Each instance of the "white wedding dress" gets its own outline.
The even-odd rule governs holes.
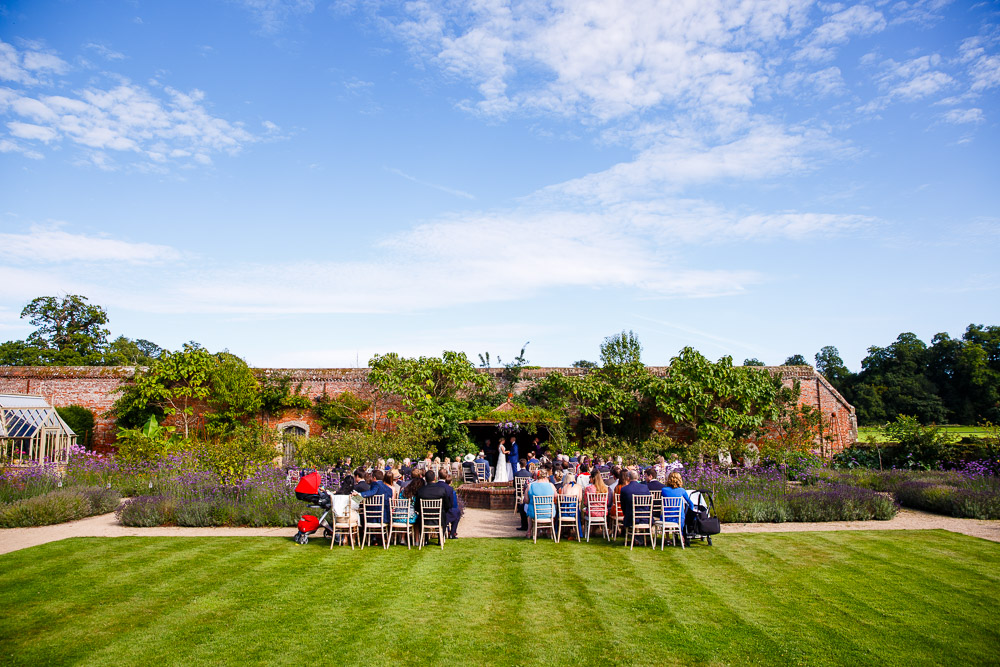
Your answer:
[[[506,482],[510,481],[511,475],[508,463],[507,462],[507,456],[502,452],[498,454],[497,466],[496,464],[493,482]]]

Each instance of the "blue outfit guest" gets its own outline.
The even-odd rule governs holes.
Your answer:
[[[484,452],[480,451],[478,457],[474,461],[475,464],[486,464],[486,480],[484,481],[489,481],[491,478],[491,467],[488,460],[484,457]]]
[[[529,484],[527,488],[526,502],[524,506],[524,511],[527,516],[533,519],[546,519],[555,517],[555,496],[557,492],[554,485],[545,480],[539,480]],[[539,510],[535,505],[534,498],[540,496],[553,496],[553,504],[544,508]]]
[[[683,482],[681,475],[676,471],[670,473],[667,478],[667,484],[662,489],[661,494],[663,498],[681,497],[687,502],[686,509],[692,509],[692,503],[689,493],[682,487]],[[680,518],[680,523],[683,534],[686,511],[682,510]]]
[[[393,497],[393,492],[392,488],[384,483],[384,472],[380,470],[376,470],[374,474],[375,479],[368,490],[360,492],[361,498],[368,498],[379,494],[383,496],[383,514],[385,523],[390,523],[391,507],[391,501]]]

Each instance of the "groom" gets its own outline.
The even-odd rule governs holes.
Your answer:
[[[519,457],[518,446],[516,440],[516,436],[512,436],[510,441],[509,452],[509,459],[511,462],[513,470],[516,474],[519,468]]]

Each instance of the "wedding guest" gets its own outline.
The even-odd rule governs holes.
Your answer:
[[[586,513],[595,517],[607,517],[607,503],[590,507],[588,499],[589,494],[596,493],[606,494],[609,490],[600,474],[595,474],[590,479],[590,483],[584,490],[584,501],[583,506]]]
[[[483,451],[479,451],[478,456],[474,461],[475,464],[485,464],[485,471],[486,469],[485,479],[479,480],[477,474],[477,481],[489,481],[491,478],[491,469],[490,465],[488,461],[485,457],[485,453]]]
[[[667,484],[661,489],[661,494],[662,498],[681,497],[687,502],[686,506],[689,510],[692,506],[691,498],[687,491],[683,487],[683,479],[679,472],[673,471],[667,477]],[[683,533],[686,511],[681,510],[681,528]]]
[[[354,471],[354,489],[360,493],[362,493],[370,490],[370,485],[365,479],[366,471],[360,467]]]
[[[651,491],[644,485],[639,483],[638,478],[638,474],[634,471],[628,471],[624,473],[627,477],[628,483],[624,485],[620,492],[620,505],[624,519],[625,526],[633,526],[633,497],[639,495],[649,495]]]
[[[654,495],[660,492],[663,488],[663,484],[657,480],[657,474],[655,468],[651,467],[645,470],[645,484],[647,487]]]
[[[386,524],[390,523],[391,505],[393,494],[393,489],[384,483],[385,471],[378,469],[373,474],[373,479],[370,490],[358,493],[363,498],[367,498],[379,495],[383,495],[383,520]]]
[[[539,479],[529,483],[525,490],[525,497],[526,501],[522,510],[522,524],[527,528],[527,517],[534,519],[546,519],[554,517],[555,508],[554,505],[543,508],[538,508],[533,500],[540,496],[553,496],[553,501],[556,494],[556,488],[543,477]]]
[[[581,452],[579,451],[575,451],[573,456],[569,458],[570,463],[580,463],[581,461]]]
[[[442,486],[434,483],[437,477],[434,470],[426,470],[424,473],[424,486],[416,493],[417,503],[417,511],[422,520],[422,513],[421,500],[441,500],[441,517],[443,521],[446,516],[448,511],[452,508],[451,494]]]
[[[521,464],[513,475],[516,479],[518,477],[530,479],[533,477],[527,469],[526,464],[526,459],[522,459],[517,463]],[[528,527],[527,524],[527,517],[523,508],[523,499],[522,503],[518,504],[516,509],[521,519],[521,525],[516,529],[520,531],[526,531]]]
[[[412,469],[411,460],[408,458],[404,458],[403,463],[400,469],[400,472],[403,477],[409,477],[412,473]]]
[[[448,537],[451,539],[457,539],[457,529],[462,516],[462,512],[456,490],[451,483],[451,476],[449,470],[442,468],[441,475],[438,484],[444,486],[449,493],[451,499],[452,507],[444,515],[448,530]]]

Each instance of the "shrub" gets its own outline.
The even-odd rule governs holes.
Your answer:
[[[175,520],[174,515],[175,499],[160,495],[158,496],[139,496],[131,499],[122,504],[116,511],[116,517],[122,525],[133,527],[150,527],[173,524]]]
[[[77,435],[77,444],[87,449],[91,449],[93,438],[93,434],[95,419],[94,413],[90,410],[80,405],[70,405],[63,407],[57,407],[56,412]]]
[[[116,493],[108,489],[89,488],[58,489],[45,494],[20,500],[0,507],[0,527],[5,528],[51,525],[84,518],[94,514],[108,512],[117,505],[119,498]]]
[[[31,465],[33,466],[0,469],[0,503],[8,503],[45,494],[58,488],[59,482],[59,474],[55,466],[47,465]]]

